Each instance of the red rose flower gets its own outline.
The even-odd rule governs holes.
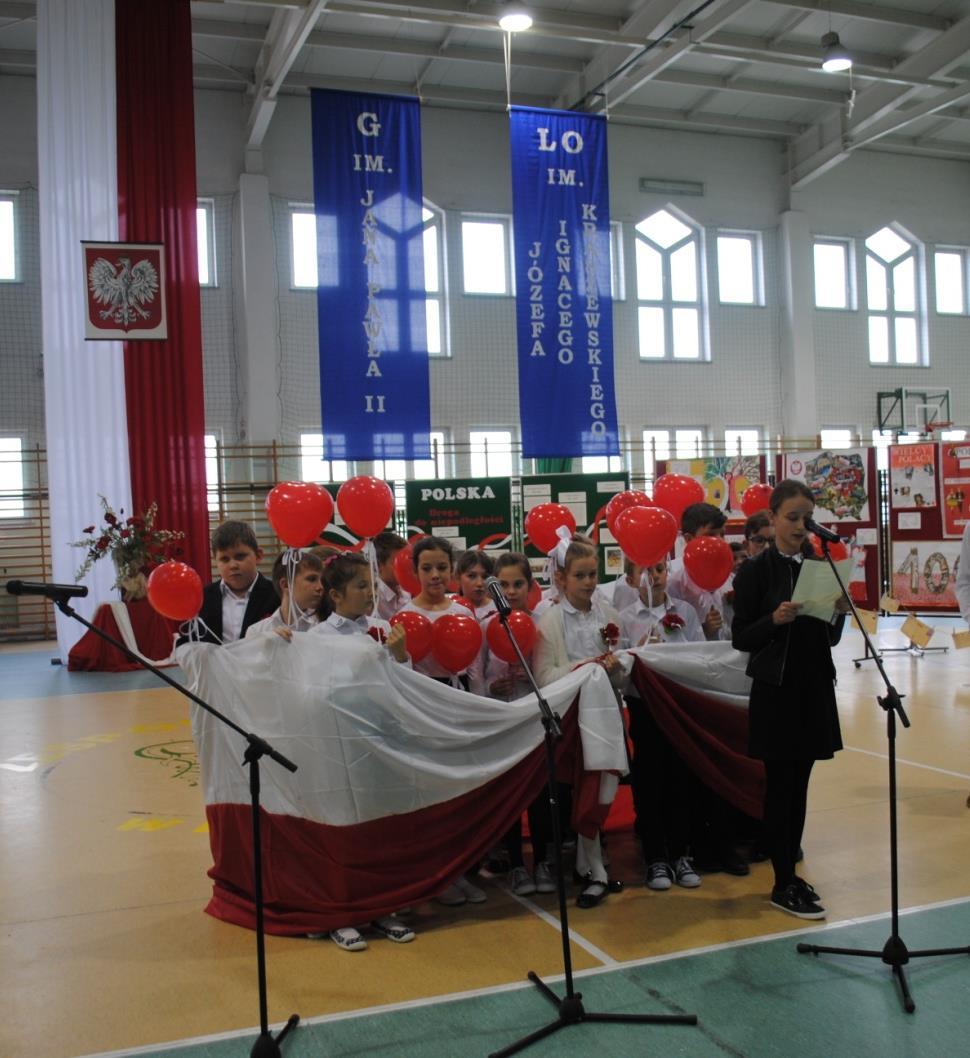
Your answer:
[[[373,626],[367,629],[367,634],[380,644],[386,643],[387,635],[384,630],[376,626]]]
[[[618,643],[620,635],[620,631],[615,623],[610,622],[605,626],[600,629],[600,635],[609,650]]]
[[[673,610],[668,610],[661,620],[661,624],[666,630],[673,631],[685,627],[686,623],[682,617]]]

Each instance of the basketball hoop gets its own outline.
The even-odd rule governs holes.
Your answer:
[[[938,431],[942,431],[950,429],[952,426],[952,422],[940,420],[942,421],[932,421],[925,424],[925,432],[932,434]]]

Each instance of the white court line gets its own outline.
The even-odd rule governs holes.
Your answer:
[[[621,962],[612,961],[612,965],[573,972],[574,978],[581,978],[727,950],[808,934],[815,934],[891,918],[890,911],[876,914],[782,932]],[[403,1011],[479,997],[501,994],[535,987],[528,980],[364,1008],[301,1019],[300,1025],[318,1025],[393,1012]],[[258,1034],[258,1027],[188,1038],[167,1043],[86,1055],[81,1058],[128,1058],[186,1047],[243,1038],[255,1038]],[[970,896],[901,909],[900,918],[920,912],[970,904]],[[542,979],[549,984],[563,981],[564,975],[556,974]],[[275,1035],[282,1026],[282,1022],[272,1026]],[[571,940],[575,936],[570,929]]]
[[[601,949],[585,938],[574,929],[570,918],[569,936],[571,941],[608,967],[612,968],[618,966],[618,962]],[[506,890],[511,898],[525,907],[560,933],[560,919],[547,911],[532,901]]]
[[[945,769],[923,763],[910,760],[896,756],[897,764],[902,764],[965,780],[970,782],[970,775],[955,771]],[[873,751],[851,746],[843,746],[846,750],[875,757],[884,760],[888,760],[888,754],[881,752]]]

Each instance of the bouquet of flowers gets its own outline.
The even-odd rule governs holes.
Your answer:
[[[185,537],[183,532],[156,528],[157,503],[152,503],[143,514],[125,518],[123,508],[115,512],[104,496],[99,496],[104,513],[102,526],[91,525],[82,530],[84,537],[80,540],[72,542],[70,546],[86,548],[86,558],[75,574],[75,582],[80,581],[89,571],[93,564],[106,556],[110,556],[116,568],[115,586],[139,597],[144,594],[144,576],[150,569],[178,552],[173,550],[173,543]]]

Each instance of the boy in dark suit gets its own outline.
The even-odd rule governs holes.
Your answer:
[[[278,608],[280,601],[271,581],[258,572],[258,565],[263,553],[259,547],[253,529],[246,523],[239,521],[227,521],[220,524],[213,533],[210,547],[221,579],[205,586],[200,616],[208,628],[203,641],[228,643],[242,638],[249,626],[269,616]]]

